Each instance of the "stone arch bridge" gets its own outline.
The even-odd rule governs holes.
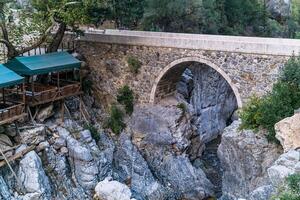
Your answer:
[[[126,84],[132,88],[137,96],[138,102],[143,103],[154,103],[164,97],[173,93],[176,89],[176,84],[179,80],[181,75],[187,66],[196,63],[200,66],[209,66],[218,72],[230,85],[236,97],[238,106],[242,107],[243,103],[251,96],[255,94],[260,96],[268,92],[278,77],[282,68],[289,58],[294,55],[299,54],[300,50],[300,40],[265,38],[188,34],[130,31],[108,30],[95,31],[88,32],[77,41],[77,49],[86,59],[91,70],[91,74],[94,80],[94,88],[99,91],[97,94],[102,101],[109,103],[116,93],[119,88]],[[131,73],[128,66],[127,59],[130,56],[134,56],[143,64],[138,74]]]

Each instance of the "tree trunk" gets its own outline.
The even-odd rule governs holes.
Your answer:
[[[66,24],[65,23],[61,23],[60,22],[59,27],[54,37],[53,38],[52,42],[49,45],[47,51],[47,53],[56,52],[57,52],[58,49],[63,39],[65,32],[67,28]]]

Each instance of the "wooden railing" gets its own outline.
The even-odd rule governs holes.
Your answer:
[[[35,85],[35,89],[33,95],[31,91],[26,91],[26,103],[31,106],[34,106],[47,103],[52,102],[63,99],[67,97],[78,95],[82,93],[81,90],[81,84],[77,82],[74,83],[59,87],[51,86]]]
[[[25,114],[25,105],[23,103],[19,103],[21,104],[14,105],[6,108],[0,109],[0,125],[1,125],[12,122],[24,116]]]

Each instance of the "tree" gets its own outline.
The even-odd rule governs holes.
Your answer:
[[[201,14],[202,6],[202,0],[172,0],[174,1],[166,0],[146,0],[145,11],[144,17],[142,21],[142,26],[144,30],[154,30],[170,32],[178,32],[197,33],[201,33],[202,23],[202,18]]]
[[[34,49],[46,41],[48,42],[47,52],[56,52],[64,36],[64,32],[68,30],[79,33],[79,25],[89,23],[92,16],[90,12],[91,8],[100,7],[104,4],[103,0],[79,0],[75,1],[65,0],[49,0],[45,1],[41,0],[31,0],[28,7],[21,7],[18,9],[12,9],[12,5],[14,5],[16,1],[8,0],[0,0],[0,10],[1,14],[0,18],[1,34],[1,38],[0,43],[4,43],[8,50],[7,57],[10,59],[23,53]],[[19,48],[19,44],[26,44],[25,48]],[[24,34],[30,36],[30,39],[24,38]],[[15,17],[14,22],[10,20]],[[17,14],[17,17],[13,16]]]
[[[143,0],[110,0],[110,10],[111,10],[110,14],[111,14],[110,18],[115,21],[117,29],[118,28],[127,28],[132,29],[136,28],[139,24],[139,23],[143,16],[144,12],[144,7],[145,1]]]

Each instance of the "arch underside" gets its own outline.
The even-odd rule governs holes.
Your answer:
[[[237,88],[230,78],[223,70],[213,63],[207,60],[196,57],[187,57],[175,61],[171,63],[162,70],[159,75],[156,79],[150,95],[150,103],[154,104],[163,98],[170,95],[174,94],[176,91],[176,86],[187,67],[194,65],[196,62],[197,66],[207,66],[211,68],[217,72],[222,78],[224,78],[232,90],[234,94],[236,99],[237,105],[240,109],[242,106],[242,101],[239,93]]]

